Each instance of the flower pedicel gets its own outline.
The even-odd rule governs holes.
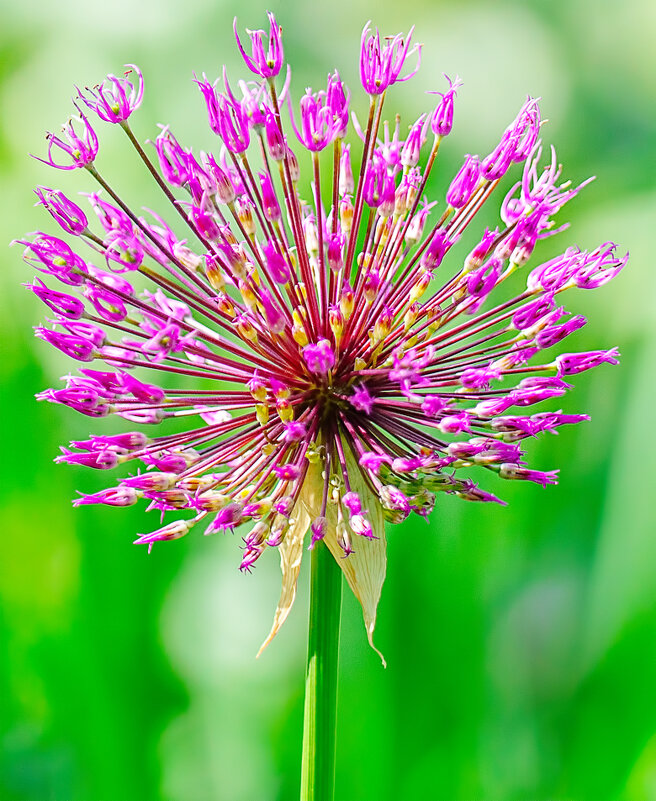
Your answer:
[[[424,191],[443,139],[451,133],[458,80],[449,82],[433,110],[420,116],[402,140],[399,121],[391,131],[382,113],[389,87],[412,77],[419,67],[419,49],[403,34],[383,40],[366,25],[361,39],[360,78],[370,103],[366,126],[348,144],[350,92],[335,71],[323,91],[305,93],[296,106],[285,78],[281,28],[269,13],[270,31],[249,31],[250,47],[237,37],[239,49],[255,81],[196,80],[218,143],[217,152],[193,154],[164,126],[148,154],[133,132],[129,121],[143,99],[143,78],[137,67],[78,95],[79,118],[64,125],[63,139],[50,134],[46,163],[61,169],[84,169],[96,190],[87,195],[95,220],[62,192],[39,186],[36,196],[70,240],[39,232],[22,241],[27,263],[66,286],[61,292],[38,278],[27,286],[47,305],[52,317],[35,334],[84,365],[59,388],[43,391],[37,398],[66,405],[94,419],[116,414],[141,429],[72,442],[55,461],[101,469],[127,464],[130,475],[106,490],[76,499],[75,505],[129,506],[144,498],[149,508],[178,517],[135,541],[149,545],[200,530],[209,535],[247,524],[240,569],[249,571],[267,548],[279,550],[284,586],[268,643],[286,617],[293,601],[303,550],[323,539],[361,603],[370,643],[386,564],[384,520],[399,523],[413,513],[427,518],[438,495],[503,503],[471,480],[475,469],[544,485],[555,483],[557,471],[536,471],[523,463],[522,440],[588,417],[533,407],[567,392],[569,377],[602,363],[617,364],[617,349],[545,354],[586,323],[560,305],[564,290],[599,288],[627,263],[609,242],[589,251],[573,247],[529,270],[525,267],[538,241],[567,227],[554,228],[552,218],[582,187],[563,182],[553,147],[543,168],[539,104],[529,97],[488,156],[467,155],[446,191],[446,204],[426,201]],[[132,210],[97,165],[98,139],[89,116],[121,127],[162,192],[169,219]],[[502,204],[499,227],[485,231],[464,262],[449,253],[506,173],[524,165]],[[528,272],[525,289],[505,299],[497,289],[520,268]],[[312,173],[302,181],[295,148],[308,150]],[[130,277],[137,272],[151,281],[150,290],[136,291]],[[188,421],[183,432],[166,431],[171,417]]]

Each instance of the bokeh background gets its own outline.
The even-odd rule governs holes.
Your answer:
[[[599,179],[566,208],[571,230],[541,247],[544,258],[573,242],[587,248],[611,238],[632,252],[630,267],[609,286],[568,298],[569,308],[590,318],[575,340],[579,349],[621,346],[622,364],[581,375],[562,405],[568,412],[590,412],[593,421],[529,445],[533,464],[562,470],[558,488],[508,483],[500,487],[509,507],[483,508],[446,497],[428,525],[409,522],[390,531],[388,575],[379,609],[377,641],[389,664],[386,671],[366,644],[357,603],[345,592],[338,723],[337,801],[645,801],[656,798],[656,528],[654,524],[656,347],[654,320],[654,232],[656,228],[656,6],[646,0],[579,2],[347,2],[321,3],[236,0],[3,2],[0,35],[0,242],[49,224],[46,213],[33,208],[32,186],[41,182],[73,191],[89,190],[84,175],[55,174],[26,155],[45,151],[43,134],[67,119],[74,84],[92,84],[129,61],[139,63],[146,75],[146,99],[133,124],[141,139],[156,136],[156,124],[168,122],[184,144],[212,147],[203,107],[192,73],[243,75],[230,30],[235,12],[244,27],[261,27],[267,6],[279,14],[298,95],[336,65],[357,96],[357,57],[361,27],[370,16],[389,34],[415,26],[425,49],[421,75],[391,91],[388,109],[398,108],[407,124],[433,102],[423,92],[444,87],[443,72],[463,77],[454,132],[444,144],[432,192],[441,192],[464,152],[488,153],[528,93],[542,97],[546,140],[556,144],[567,175],[577,182],[594,173]],[[252,577],[239,574],[237,540],[193,536],[147,551],[132,546],[133,533],[154,527],[141,510],[71,509],[74,493],[106,487],[108,477],[52,464],[59,445],[103,427],[62,407],[34,402],[34,393],[56,382],[70,364],[31,335],[44,310],[20,284],[33,276],[15,247],[2,255],[0,306],[2,413],[0,592],[0,798],[7,801],[286,801],[298,796],[308,572],[302,573],[296,607],[273,646],[257,661],[253,658],[269,627],[280,585],[276,553],[263,559]],[[156,205],[159,199],[117,130],[104,126],[100,165],[133,205]]]

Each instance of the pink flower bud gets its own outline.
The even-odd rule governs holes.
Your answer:
[[[435,136],[446,136],[451,132],[453,125],[454,103],[457,89],[463,84],[457,76],[453,82],[446,76],[445,76],[450,88],[444,93],[440,93],[442,98],[435,110],[431,119],[431,127]]]
[[[65,232],[78,236],[87,229],[88,223],[87,218],[81,208],[67,198],[62,192],[45,187],[39,186],[35,191],[39,201],[46,209]]]
[[[36,284],[26,284],[25,286],[32,290],[36,296],[40,298],[52,311],[68,319],[75,320],[80,319],[84,313],[84,304],[78,299],[68,294],[52,290],[47,287],[44,282],[35,277]]]

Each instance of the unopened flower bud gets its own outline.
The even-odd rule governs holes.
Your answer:
[[[350,160],[350,145],[345,145],[343,148],[340,160],[339,187],[339,191],[340,195],[349,195],[353,194],[355,187],[355,183]]]
[[[291,422],[294,418],[294,413],[293,408],[288,400],[284,398],[277,398],[275,403],[277,414],[283,422]]]
[[[347,235],[350,233],[352,226],[354,211],[353,203],[349,195],[345,195],[340,201],[340,225],[343,233]]]
[[[242,196],[237,199],[235,204],[237,209],[238,217],[247,235],[252,236],[255,234],[256,228],[253,216],[253,208],[249,199],[243,196]]]
[[[344,249],[346,241],[343,233],[338,232],[327,237],[327,261],[330,268],[333,272],[338,272],[344,265]]]
[[[287,147],[287,159],[290,175],[291,180],[293,184],[297,183],[300,177],[300,170],[298,160],[291,148]]]
[[[212,287],[220,292],[224,291],[225,285],[225,278],[218,259],[215,255],[209,253],[206,254],[204,259],[205,265],[205,274]]]
[[[267,403],[256,403],[255,407],[256,417],[258,422],[261,426],[265,426],[268,422],[269,418],[269,409]]]
[[[287,150],[285,139],[277,123],[274,115],[268,108],[265,113],[265,124],[264,128],[267,145],[269,153],[273,160],[280,163],[283,159]]]
[[[421,308],[420,304],[415,301],[409,307],[404,316],[404,329],[406,332],[413,326],[417,319]]]
[[[88,220],[81,208],[67,198],[63,192],[40,186],[34,191],[39,199],[39,204],[43,205],[46,209],[65,232],[78,236],[86,230],[88,225]]]
[[[281,220],[281,210],[275,192],[271,178],[268,172],[260,172],[259,175],[261,184],[262,206],[266,219],[273,222]]]
[[[267,389],[265,384],[255,373],[249,381],[247,385],[249,391],[255,400],[259,402],[264,402],[267,397]]]
[[[217,306],[220,312],[232,318],[236,317],[236,311],[232,302],[232,301],[228,295],[222,292],[217,295],[216,302]]]
[[[292,329],[292,335],[296,343],[303,346],[307,345],[309,341],[303,319],[298,309],[294,309],[292,313],[293,322]]]
[[[368,303],[372,303],[377,296],[380,285],[380,277],[378,271],[374,269],[370,269],[367,274],[364,280],[364,292],[365,298]]]
[[[257,343],[258,339],[257,331],[246,314],[242,314],[235,317],[234,321],[237,332],[242,338],[255,344]]]
[[[394,317],[392,310],[388,306],[384,306],[377,319],[372,332],[373,343],[376,344],[385,338],[391,329]]]
[[[424,293],[427,289],[432,279],[432,275],[430,271],[423,269],[419,270],[419,277],[415,284],[411,288],[409,296],[411,304],[412,303],[416,302]]]

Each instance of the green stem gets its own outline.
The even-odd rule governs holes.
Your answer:
[[[304,724],[300,801],[334,801],[336,709],[337,697],[337,676],[342,587],[341,570],[324,542],[318,541],[312,551],[311,562],[311,588],[305,699]]]

